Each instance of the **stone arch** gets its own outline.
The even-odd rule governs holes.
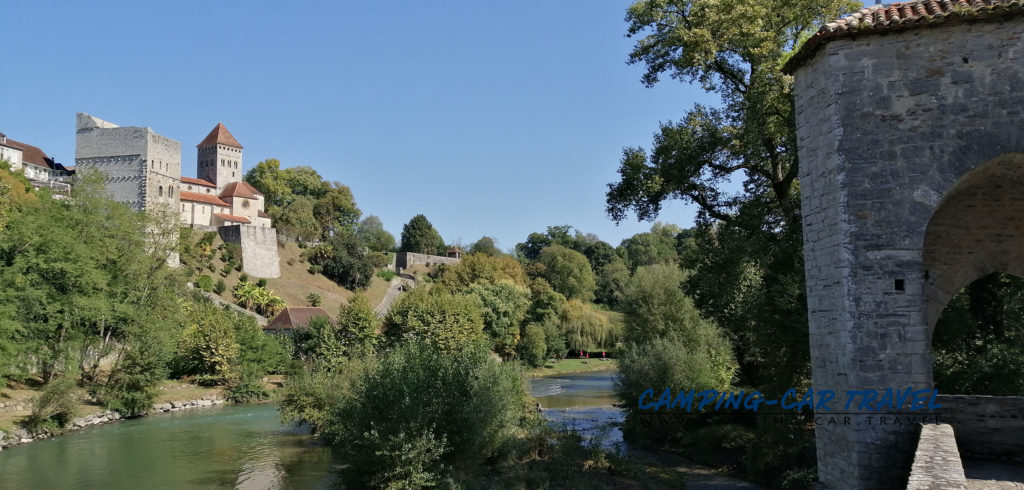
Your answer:
[[[925,318],[930,340],[932,330],[945,306],[960,289],[991,273],[1002,272],[1024,277],[1024,153],[1005,153],[973,169],[956,182],[939,203],[928,223],[924,236],[922,254],[925,279],[924,290]]]

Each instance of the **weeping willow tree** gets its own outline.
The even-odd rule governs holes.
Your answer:
[[[571,350],[605,350],[613,346],[618,342],[622,335],[621,328],[609,321],[606,317],[595,311],[588,305],[578,300],[569,300],[563,310],[560,327],[561,332],[566,339],[568,346]]]

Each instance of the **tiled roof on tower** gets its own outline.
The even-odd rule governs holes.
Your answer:
[[[914,0],[883,5],[874,5],[866,7],[848,16],[822,26],[815,34],[800,46],[783,67],[783,72],[791,74],[805,61],[813,56],[818,47],[834,39],[934,26],[947,23],[999,19],[1011,16],[1024,14],[1024,3],[1020,0]]]
[[[218,123],[197,147],[203,147],[217,144],[242,149],[242,145],[239,143],[222,123]]]

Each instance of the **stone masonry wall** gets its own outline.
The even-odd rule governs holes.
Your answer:
[[[956,435],[956,440],[963,454],[985,458],[997,458],[1024,461],[1024,397],[1008,397],[961,395],[940,395],[936,400],[943,406],[937,410],[939,420],[952,426]]]
[[[461,259],[446,257],[406,252],[398,252],[395,258],[395,268],[396,272],[400,273],[406,268],[412,265],[417,264],[433,265],[442,264],[450,265],[458,263]]]
[[[263,278],[275,278],[280,277],[280,268],[277,242],[276,229],[246,225],[236,225],[232,226],[220,226],[217,231],[225,242],[240,244],[242,251],[243,270],[254,277]]]
[[[943,489],[967,489],[967,482],[954,434],[953,428],[945,424],[929,424],[921,426],[920,435],[908,483],[907,490]]]
[[[925,293],[931,282],[948,274],[941,266],[929,269],[923,257],[925,235],[937,207],[968,172],[1004,155],[1024,152],[1024,131],[1020,131],[1024,93],[1016,89],[1024,80],[1024,23],[1017,19],[955,24],[832,40],[794,73],[813,379],[816,389],[882,389],[892,386],[932,387],[931,326],[925,312],[936,297]],[[824,488],[890,488],[908,477],[916,439],[914,429],[897,430],[875,426],[817,427],[818,476]],[[980,263],[971,273],[997,272],[1000,264]],[[1024,182],[990,180],[988,184],[1024,189]],[[955,245],[968,248],[984,246],[963,235]],[[983,214],[963,211],[961,220],[979,219]]]

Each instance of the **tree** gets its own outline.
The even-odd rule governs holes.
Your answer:
[[[628,268],[621,259],[617,258],[603,267],[597,275],[597,288],[595,292],[596,301],[603,304],[613,307],[617,306],[623,301],[626,288],[631,276]]]
[[[283,233],[304,241],[311,241],[321,237],[321,226],[314,214],[314,202],[311,198],[304,196],[299,196],[282,208],[273,209],[272,216],[276,227]]]
[[[677,237],[682,231],[677,225],[666,225],[656,221],[649,232],[636,234],[622,242],[621,246],[631,270],[641,266],[665,263],[678,263]]]
[[[228,377],[237,358],[239,346],[235,339],[235,331],[230,314],[209,302],[190,303],[184,310],[183,330],[179,339],[173,363],[176,374],[183,375],[205,375],[219,378],[223,381]]]
[[[316,202],[314,209],[314,214],[321,227],[322,233],[326,238],[342,231],[349,232],[354,232],[361,213],[355,202],[353,195],[348,187],[336,182],[329,185],[325,185],[326,191]]]
[[[798,171],[792,93],[792,78],[781,73],[781,66],[792,50],[818,26],[862,6],[849,0],[773,0],[757,2],[726,3],[703,0],[643,0],[633,3],[627,11],[628,37],[639,39],[629,57],[629,63],[647,65],[643,83],[652,87],[663,73],[680,80],[699,83],[705,90],[721,96],[721,108],[696,106],[678,123],[663,124],[649,156],[641,147],[624,149],[620,169],[621,182],[609,185],[607,213],[620,222],[631,209],[642,219],[653,219],[665,199],[679,198],[695,202],[708,217],[729,222],[743,197],[726,193],[721,186],[737,172],[743,173],[745,191],[752,194],[768,193],[782,214],[792,216],[799,210],[793,190]]]
[[[591,309],[590,305],[574,299],[568,301],[562,315],[560,329],[562,335],[566,340],[570,350],[603,350],[613,346],[619,339],[621,332],[604,316]]]
[[[554,289],[569,299],[579,299],[585,301],[592,301],[596,287],[594,275],[589,262],[583,254],[558,245],[553,245],[542,250],[537,261],[544,266],[542,275],[551,285]]]
[[[342,231],[332,236],[327,242],[330,255],[323,261],[323,274],[344,287],[351,289],[362,289],[366,287],[372,278],[375,269],[383,265],[383,256],[376,253],[368,253],[366,249],[351,231]]]
[[[584,248],[582,252],[586,257],[590,263],[593,270],[597,271],[601,269],[618,258],[615,248],[608,243],[600,240],[587,244]]]
[[[385,230],[379,217],[373,215],[369,215],[358,223],[356,234],[357,238],[368,248],[372,251],[383,252],[393,252],[396,248],[396,242],[394,236]]]
[[[482,307],[480,299],[473,295],[456,295],[444,292],[430,294],[425,288],[416,288],[401,297],[386,315],[384,334],[394,343],[402,341],[426,342],[434,344],[447,351],[452,352],[467,345],[485,340]]]
[[[288,203],[292,192],[284,176],[281,172],[280,161],[272,158],[258,163],[245,173],[244,181],[250,184],[263,194],[268,210],[274,207],[281,207]]]
[[[649,342],[657,338],[680,337],[685,341],[693,343],[701,341],[694,335],[713,329],[710,323],[701,317],[690,298],[685,295],[682,289],[685,276],[676,266],[665,264],[645,266],[638,269],[626,287],[622,307],[626,320],[625,338],[630,342],[640,344]]]
[[[484,236],[472,244],[469,251],[469,254],[482,254],[490,256],[498,256],[502,254],[495,244],[495,241],[492,237]]]
[[[411,252],[432,255],[442,255],[445,251],[445,244],[442,237],[424,215],[418,214],[411,219],[403,228],[401,236],[400,252]]]
[[[445,269],[440,279],[439,283],[455,291],[461,291],[469,287],[473,284],[482,282],[493,283],[504,281],[509,281],[518,286],[528,286],[528,279],[522,267],[516,260],[506,256],[495,257],[484,254],[472,254],[463,258],[460,262]]]
[[[530,291],[525,287],[506,280],[495,282],[483,282],[475,283],[468,288],[467,292],[479,298],[483,307],[482,311],[484,323],[484,330],[492,340],[492,349],[504,358],[508,359],[514,354],[520,339],[520,327],[527,314],[527,310],[530,304]]]
[[[382,322],[364,295],[356,292],[349,304],[341,307],[338,317],[338,337],[349,353],[359,356],[372,352],[377,339]]]
[[[568,225],[559,225],[557,226],[548,226],[545,233],[533,233],[529,234],[525,242],[517,244],[515,248],[518,256],[523,259],[529,261],[536,261],[543,249],[553,245],[558,245],[581,252],[587,244],[584,236],[578,232],[574,235],[572,226]]]
[[[314,292],[310,292],[306,297],[307,306],[312,307],[318,307],[322,305],[322,298],[320,294]]]

